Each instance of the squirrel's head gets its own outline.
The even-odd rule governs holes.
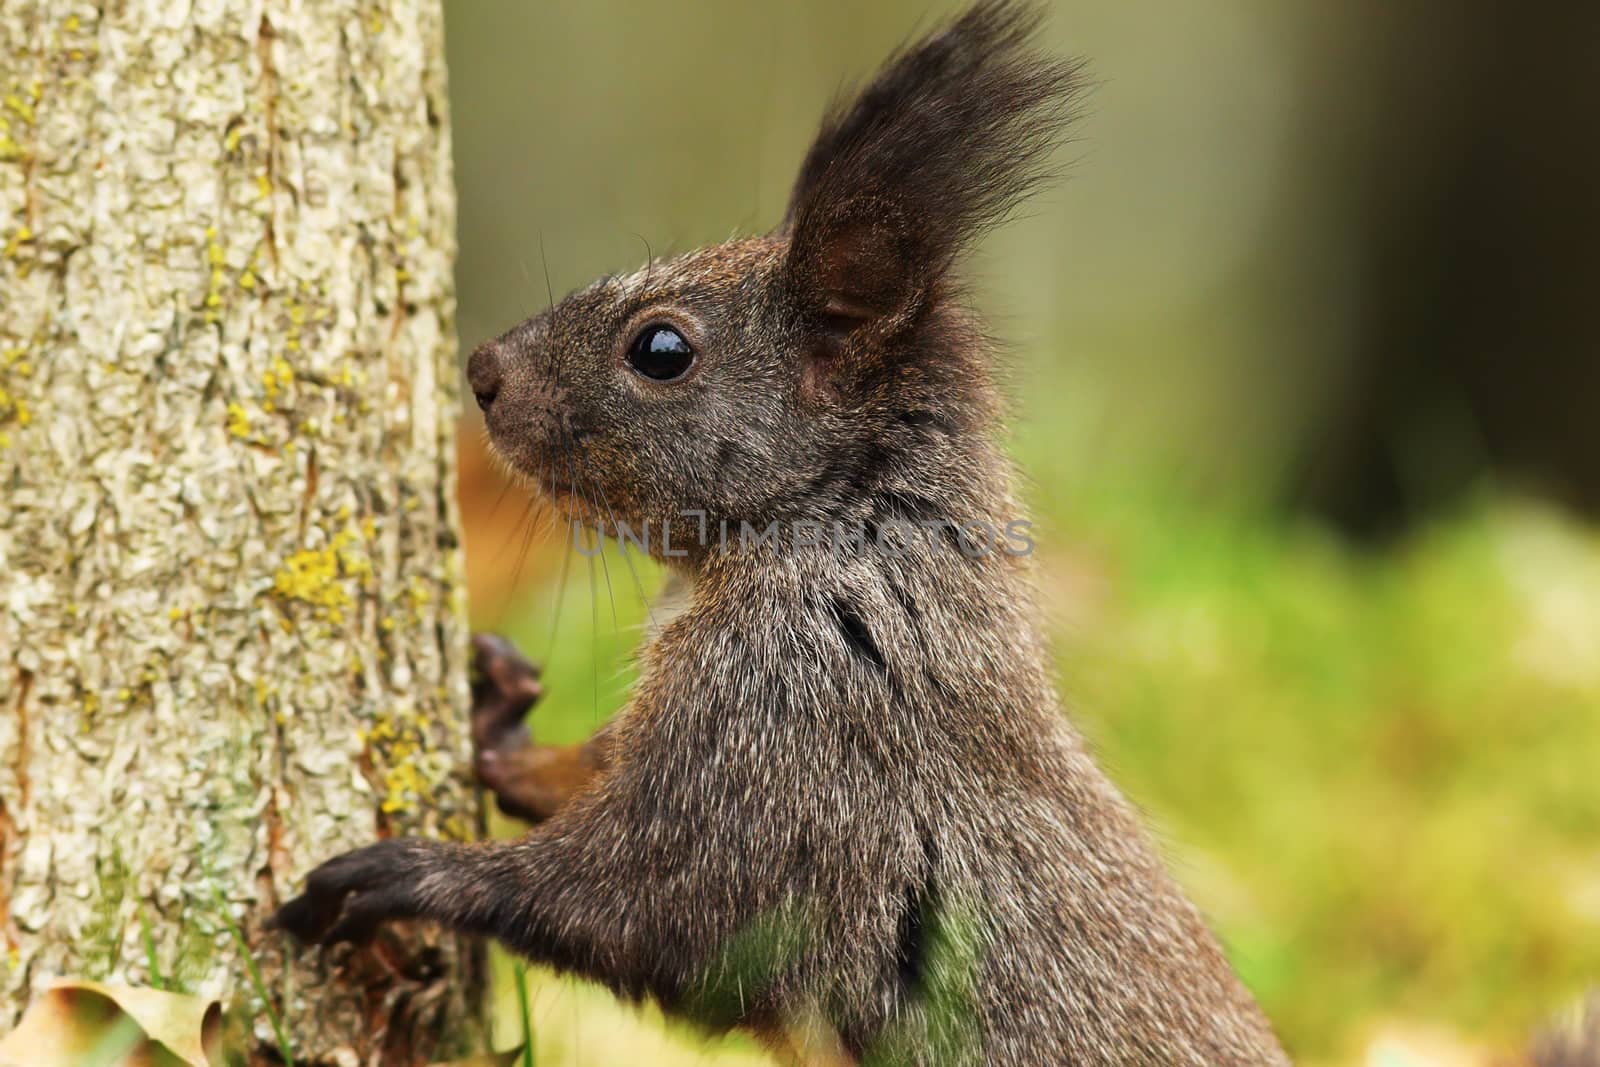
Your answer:
[[[1038,183],[1067,120],[1078,81],[1076,65],[1031,50],[1038,12],[1011,0],[984,0],[960,18],[896,55],[865,89],[827,119],[803,161],[783,223],[771,234],[729,242],[598,281],[473,352],[467,374],[496,450],[578,520],[605,529],[673,518],[686,509],[735,523],[859,518],[879,492],[971,478],[972,453],[963,443],[983,436],[993,411],[989,350],[973,318],[961,308],[955,271],[974,238],[1003,217]]]

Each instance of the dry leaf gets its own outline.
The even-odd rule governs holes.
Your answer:
[[[217,1001],[145,988],[122,987],[77,980],[60,980],[33,1001],[16,1029],[0,1041],[0,1067],[221,1067],[221,1009]]]

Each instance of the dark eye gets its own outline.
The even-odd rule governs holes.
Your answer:
[[[645,327],[634,340],[626,357],[631,367],[644,377],[663,382],[677,379],[687,372],[694,359],[694,352],[682,334],[668,324],[653,324]]]

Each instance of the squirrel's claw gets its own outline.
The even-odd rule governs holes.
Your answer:
[[[280,907],[267,923],[267,928],[284,930],[305,944],[327,945],[368,941],[382,921],[411,916],[410,895],[414,887],[409,871],[411,855],[407,842],[395,839],[360,848],[325,862],[312,871],[301,894]]]
[[[531,821],[538,819],[536,798],[529,795],[533,787],[529,766],[535,752],[532,735],[523,720],[542,694],[539,668],[521,655],[510,642],[492,633],[473,636],[473,701],[471,725],[474,748],[474,769],[477,779],[494,794],[501,809],[509,815]]]
[[[471,722],[474,745],[477,750],[500,747],[505,733],[518,731],[526,714],[542,696],[539,667],[523,657],[510,642],[497,635],[481,633],[472,637],[472,704]]]

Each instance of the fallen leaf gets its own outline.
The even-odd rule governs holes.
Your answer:
[[[16,1029],[0,1041],[0,1067],[221,1067],[221,1008],[217,1001],[195,996],[69,979],[56,982],[30,1005]]]

